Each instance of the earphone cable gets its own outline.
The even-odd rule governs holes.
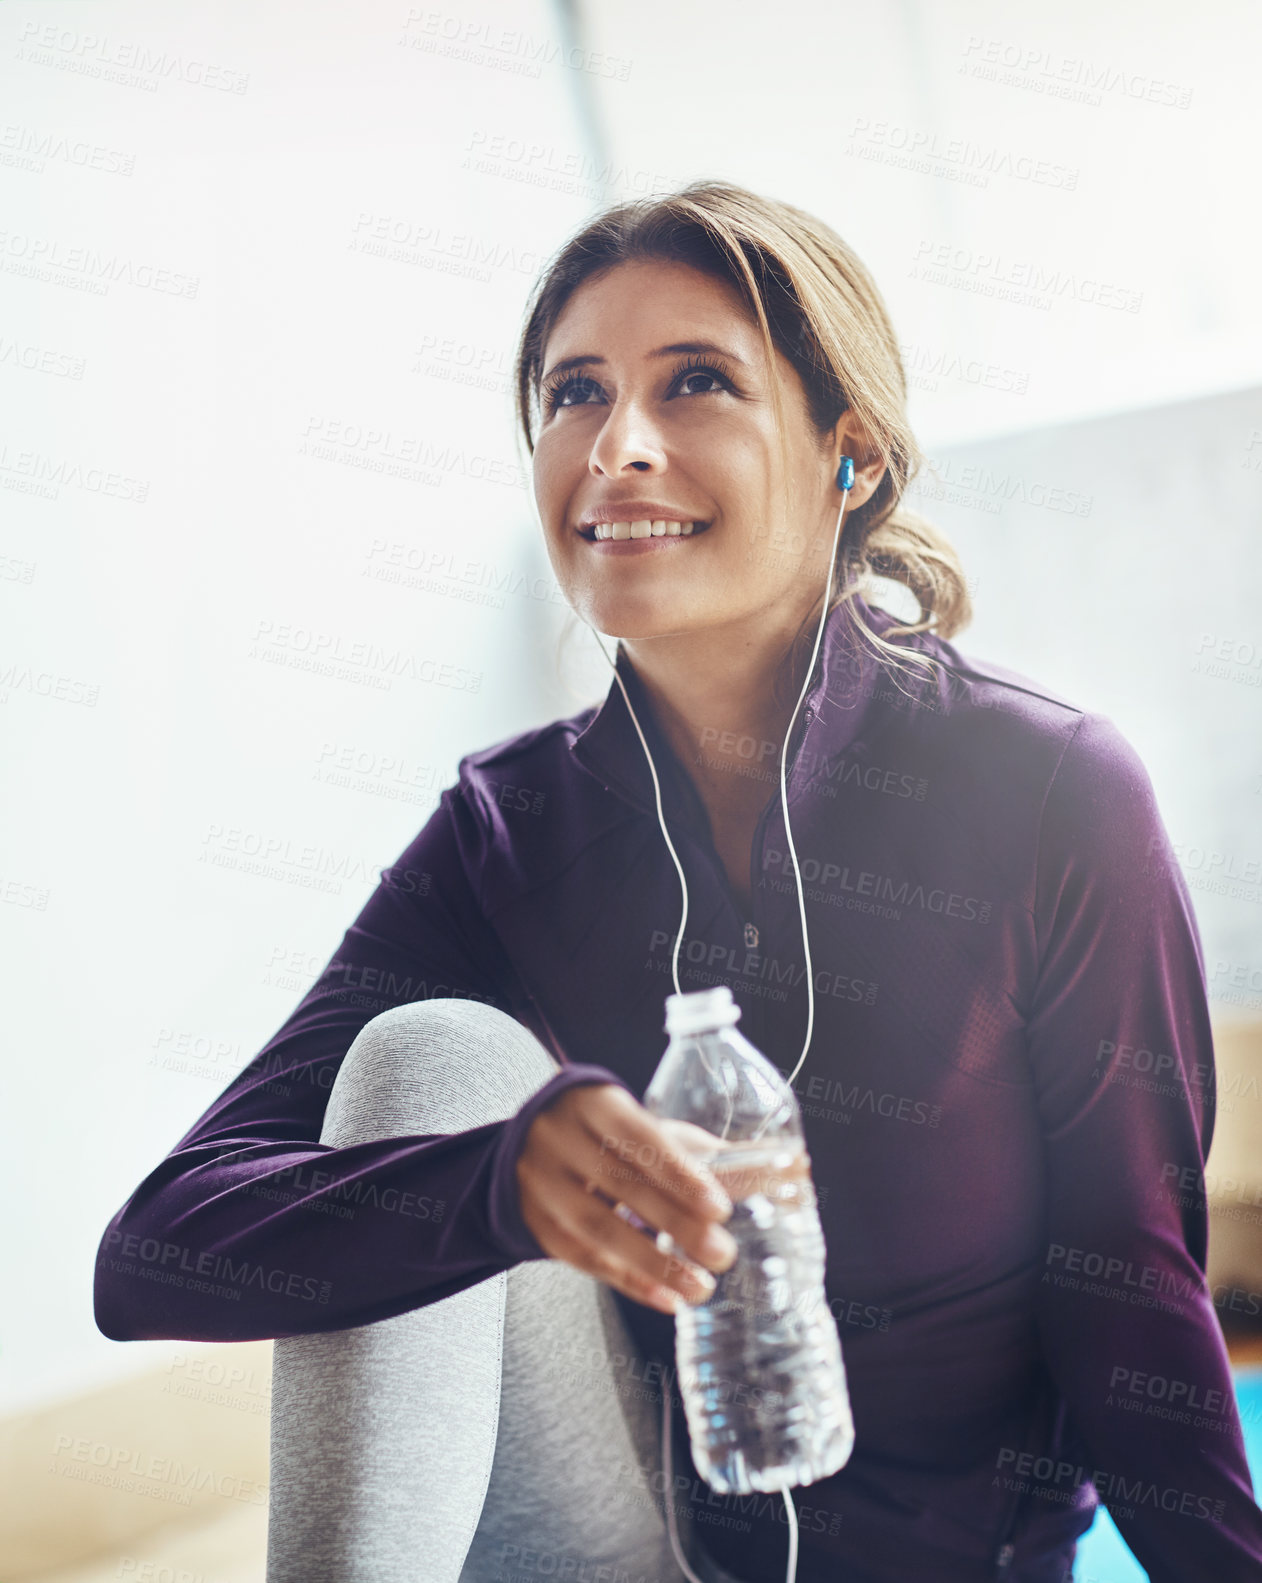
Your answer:
[[[805,1041],[797,1062],[787,1080],[790,1088],[806,1057],[813,1033],[814,995],[802,880],[789,820],[786,769],[788,743],[815,668],[827,620],[837,549],[851,485],[843,486],[822,607],[811,658],[782,746],[780,765],[781,804],[795,877],[806,967],[808,1011]],[[678,970],[678,959],[689,907],[685,875],[664,818],[660,785],[653,758],[623,680],[595,628],[582,617],[592,631],[605,658],[610,663],[646,757],[653,782],[658,822],[680,879],[682,895],[682,913],[672,955],[672,973],[676,994],[682,994]],[[691,1568],[680,1546],[673,1496],[670,1413],[671,1389],[664,1383],[661,1441],[667,1526],[674,1555],[690,1583],[704,1583]],[[781,1487],[789,1528],[789,1552],[785,1583],[795,1583],[798,1551],[798,1519],[789,1484]],[[726,1136],[731,1119],[732,1099],[725,1085],[728,1113],[722,1136]],[[771,1116],[767,1116],[750,1141],[755,1141]],[[717,1077],[707,1061],[706,1070]]]

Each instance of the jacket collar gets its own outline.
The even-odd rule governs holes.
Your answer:
[[[829,611],[811,685],[799,710],[790,746],[786,779],[790,793],[801,790],[857,739],[881,666],[871,647],[857,634],[847,605]],[[589,722],[569,743],[569,752],[580,766],[629,803],[656,817],[654,787],[646,756],[617,680],[611,677],[608,693]],[[617,644],[616,668],[626,687],[655,764],[662,791],[663,808],[698,831],[708,828],[708,818],[693,781],[656,723],[649,697],[622,643]],[[897,618],[857,598],[855,602],[867,626],[880,633]],[[778,754],[769,764],[778,770]]]

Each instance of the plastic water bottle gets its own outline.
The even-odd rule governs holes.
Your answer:
[[[682,1303],[676,1313],[676,1363],[695,1467],[711,1488],[720,1493],[745,1494],[811,1484],[843,1468],[853,1450],[854,1432],[838,1330],[824,1292],[825,1247],[796,1096],[781,1074],[735,1027],[741,1013],[726,985],[666,998],[668,1047],[644,1096],[644,1107],[660,1119],[692,1124],[675,1132],[692,1159],[705,1165],[719,1180],[735,1206],[726,1226],[738,1244],[738,1256],[705,1303]],[[663,1231],[656,1240],[663,1251],[675,1251],[674,1241]]]

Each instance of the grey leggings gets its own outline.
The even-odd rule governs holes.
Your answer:
[[[276,1583],[687,1583],[669,1543],[660,1458],[661,1390],[644,1382],[639,1357],[606,1284],[551,1257],[524,1263],[436,1303],[362,1327],[274,1341],[267,1580]],[[508,1118],[558,1070],[552,1057],[524,1025],[481,1002],[437,998],[396,1008],[371,1020],[351,1045],[332,1088],[320,1141],[336,1147],[390,1136],[448,1134]],[[687,1501],[675,1500],[677,1532],[690,1568],[703,1583],[735,1583],[705,1555]]]

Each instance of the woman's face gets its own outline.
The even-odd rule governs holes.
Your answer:
[[[835,444],[822,443],[807,418],[804,388],[791,364],[777,351],[769,369],[757,325],[732,287],[686,265],[649,261],[620,264],[575,290],[548,337],[543,356],[543,412],[533,460],[534,492],[554,573],[573,608],[600,632],[632,640],[756,622],[792,635],[824,591],[841,495],[834,482],[840,453],[855,456],[857,474],[848,513],[876,489],[883,468],[859,469],[864,457],[851,445],[851,413],[844,414]],[[706,525],[703,531],[601,542],[584,526],[595,517],[632,523],[677,518]],[[783,503],[771,383],[778,382],[785,414],[793,506]]]

